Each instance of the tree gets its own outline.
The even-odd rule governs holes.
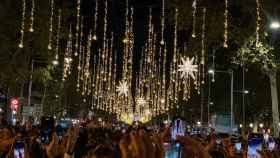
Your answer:
[[[266,42],[262,43],[261,42],[257,43],[256,44],[256,39],[255,37],[251,37],[249,38],[248,38],[244,45],[237,51],[237,55],[233,58],[233,61],[237,64],[253,64],[259,67],[264,73],[266,75],[269,77],[271,91],[272,109],[273,125],[274,131],[274,135],[278,137],[279,135],[279,109],[278,102],[277,75],[277,71],[278,71],[280,67],[278,59],[275,55],[279,54],[279,50],[276,49],[272,46]]]

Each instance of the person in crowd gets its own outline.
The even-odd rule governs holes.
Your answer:
[[[168,126],[159,130],[148,129],[144,126],[140,124],[131,127],[124,132],[122,130],[114,128],[114,124],[105,122],[101,125],[99,121],[88,122],[88,125],[80,126],[72,126],[65,130],[62,134],[55,130],[51,133],[51,140],[48,144],[41,142],[40,126],[34,126],[30,123],[26,122],[25,125],[14,127],[7,125],[0,130],[0,158],[165,158],[166,148],[164,144],[167,142],[172,144],[172,141],[180,143],[180,158],[248,158],[248,138],[249,132],[245,132],[242,136],[241,143],[241,152],[237,152],[235,149],[235,145],[230,136],[226,137],[219,143],[217,143],[217,137],[215,131],[211,131],[209,135],[203,134],[191,136],[177,136],[176,140],[170,139],[170,126]],[[262,150],[258,151],[262,158],[280,158],[280,140],[276,138],[274,150],[269,150],[265,144],[262,148]],[[22,150],[14,150],[15,146],[15,143],[20,140],[24,140],[25,144]]]

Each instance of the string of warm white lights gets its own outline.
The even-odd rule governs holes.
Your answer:
[[[94,17],[94,26],[92,39],[96,41],[97,39],[97,34],[96,36],[97,29],[97,25],[98,11],[98,0],[95,0],[95,4]]]
[[[261,8],[260,0],[256,0],[256,45],[259,44],[260,38],[260,30],[261,16],[260,10]]]
[[[75,37],[76,35],[75,39],[76,37],[75,49],[74,56],[78,56],[78,53],[79,49],[78,51],[79,47],[78,49],[79,45],[79,33],[80,27],[79,29],[80,21],[80,13],[81,3],[80,5],[81,1],[79,0],[77,0],[77,13],[76,17],[77,15],[76,20],[76,30]]]
[[[35,0],[31,0],[31,10],[30,21],[30,25],[29,32],[34,32],[34,27],[33,29],[34,21],[34,16],[35,4]]]
[[[228,0],[225,0],[225,4],[224,17],[224,44],[223,45],[226,49],[228,46],[228,24],[229,26],[228,22],[229,24],[228,11]]]
[[[192,5],[193,9],[193,15],[192,13],[193,19],[192,33],[192,37],[195,38],[196,36],[196,20],[197,6],[197,0],[194,0]]]
[[[23,48],[24,46],[23,42],[24,36],[25,21],[26,8],[26,4],[25,0],[22,0],[22,17],[21,26],[20,35],[21,33],[20,37],[19,48]]]
[[[60,36],[61,22],[61,9],[59,9],[58,14],[58,18],[57,33],[56,44],[55,59],[57,62],[59,55],[59,44]]]
[[[68,76],[71,72],[71,71],[70,67],[71,69],[72,57],[72,33],[71,24],[70,26],[68,38],[66,49],[64,55],[64,59],[63,74],[63,79],[61,80],[65,81]]]
[[[162,6],[161,21],[161,39],[160,44],[163,45],[164,45],[164,37],[165,23],[165,0],[162,0]]]
[[[76,86],[78,92],[80,89],[80,81],[83,80],[83,72],[82,74],[83,66],[82,62],[83,58],[83,52],[84,52],[82,43],[83,39],[83,17],[81,17],[81,21],[80,26],[81,29],[80,34],[79,47],[77,51],[81,51],[78,54],[78,59],[77,72],[78,70],[77,77],[77,84]]]
[[[205,37],[206,21],[206,8],[203,8],[203,20],[202,27],[201,42],[201,63],[202,69],[201,67],[202,71],[202,79],[201,83],[204,84],[205,80]]]
[[[52,40],[53,36],[52,38],[53,34],[53,22],[54,8],[54,0],[51,0],[51,15],[49,21],[49,34],[48,49],[51,50],[52,48]]]

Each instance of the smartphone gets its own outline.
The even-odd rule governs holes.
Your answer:
[[[49,144],[51,142],[52,138],[52,134],[54,127],[54,119],[51,117],[42,117],[41,122],[41,142],[44,144]]]
[[[14,158],[24,158],[24,153],[25,141],[23,140],[16,140],[14,146]]]

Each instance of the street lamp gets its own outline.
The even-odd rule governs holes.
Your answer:
[[[280,29],[280,22],[278,21],[273,21],[272,23],[271,21],[270,28],[274,30],[279,29]]]
[[[234,80],[234,75],[233,77],[234,73],[232,69],[231,69],[227,71],[222,71],[218,70],[218,71],[212,68],[211,67],[208,71],[208,73],[212,75],[212,82],[215,82],[215,76],[214,76],[216,72],[221,73],[229,74],[230,76],[231,84],[231,88],[230,88],[231,90],[230,97],[231,95],[230,99],[231,97],[230,102],[231,111],[230,113],[231,117],[231,121],[230,126],[231,124],[231,129],[233,129],[234,119],[233,114],[234,116],[233,107],[233,96]],[[210,105],[209,103],[208,106]]]
[[[261,128],[263,128],[264,124],[263,126],[263,123],[260,123],[259,126]]]

